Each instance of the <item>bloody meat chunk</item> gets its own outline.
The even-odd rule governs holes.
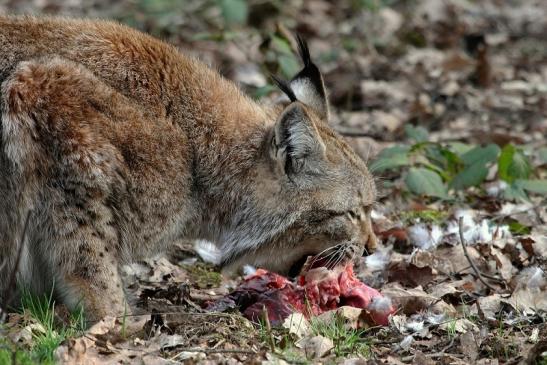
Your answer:
[[[295,283],[280,275],[259,268],[253,275],[248,276],[238,288],[226,297],[209,306],[209,310],[217,310],[229,307],[238,307],[246,318],[256,321],[262,318],[265,307],[269,320],[274,324],[278,324],[294,312],[300,312],[309,317],[318,315],[326,311],[332,310],[344,305],[366,309],[373,325],[386,325],[388,321],[388,316],[396,311],[389,300],[381,295],[378,291],[365,285],[354,276],[353,267],[350,265],[329,270],[325,267],[314,268],[299,276]]]

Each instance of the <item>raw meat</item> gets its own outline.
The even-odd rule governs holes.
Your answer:
[[[263,318],[264,308],[266,309],[270,322],[274,324],[280,323],[293,312],[300,312],[309,317],[318,315],[326,311],[332,310],[344,305],[365,309],[372,325],[386,325],[388,321],[388,316],[394,313],[395,309],[389,300],[381,295],[378,291],[365,285],[354,276],[352,264],[330,270],[325,267],[314,268],[299,276],[295,283],[280,275],[259,268],[253,275],[248,276],[242,284],[233,292],[226,297],[212,304],[208,309],[215,310],[220,310],[230,307],[238,307],[246,318],[257,321]]]

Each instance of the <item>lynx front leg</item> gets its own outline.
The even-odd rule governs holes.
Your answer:
[[[101,240],[87,238],[68,241],[61,244],[72,248],[66,254],[74,257],[65,257],[63,253],[58,257],[57,268],[55,275],[57,291],[63,302],[72,309],[83,307],[85,316],[88,322],[95,322],[106,316],[121,316],[130,312],[124,293],[123,284],[118,271],[118,263],[114,253],[110,252]]]

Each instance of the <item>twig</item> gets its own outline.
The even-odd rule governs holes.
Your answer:
[[[193,352],[214,353],[233,353],[252,354],[257,354],[258,352],[253,350],[237,349],[214,349],[192,348],[185,348],[187,349],[182,349],[182,352]]]
[[[454,337],[453,337],[448,344],[443,347],[440,352],[440,353],[444,354],[447,350],[453,346],[454,342]],[[433,355],[435,354],[430,354]]]
[[[482,276],[489,279],[505,284],[507,284],[505,280],[502,278],[484,273],[482,273]],[[465,271],[472,268],[471,266],[467,266],[467,267],[461,269],[456,272],[450,274],[455,275],[459,275],[463,273]],[[449,277],[445,280],[448,281],[452,279]]]
[[[447,353],[443,351],[439,351],[441,352],[429,353],[424,353],[424,356],[430,358],[436,358],[446,356],[452,356],[458,358],[464,358],[465,356],[464,354],[448,353]],[[401,358],[401,361],[406,363],[415,361],[415,354],[413,355],[406,356]]]
[[[478,278],[486,287],[495,292],[496,292],[496,289],[486,282],[482,275],[482,274],[476,266],[475,264],[470,257],[468,253],[466,244],[464,239],[463,230],[463,217],[459,217],[458,223],[459,225],[459,234],[460,242],[462,246],[464,254],[474,272],[475,272]]]
[[[501,278],[491,275],[485,273],[481,273],[482,276],[484,277],[500,283],[507,284],[505,280]]]
[[[451,353],[447,353],[443,351],[440,352],[428,354],[423,354],[427,357],[434,358],[445,356],[450,356],[458,358],[462,358],[466,356],[463,354]]]

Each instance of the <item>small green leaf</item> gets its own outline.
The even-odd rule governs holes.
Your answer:
[[[434,143],[427,141],[421,141],[423,142],[418,142],[414,144],[410,147],[410,152],[415,153],[419,152],[422,153],[431,145],[435,145]]]
[[[488,173],[488,169],[480,160],[478,162],[466,167],[460,172],[454,176],[450,183],[450,187],[459,190],[469,187],[473,186],[477,186],[481,184],[485,179]]]
[[[406,177],[405,182],[409,190],[413,193],[419,195],[424,195],[443,198],[447,198],[447,190],[441,178],[437,173],[425,168],[410,168]]]
[[[468,144],[463,143],[455,141],[453,142],[448,142],[446,145],[449,149],[455,153],[460,156],[468,152],[472,149],[474,148],[474,147]]]
[[[404,128],[405,128],[405,132],[407,137],[412,140],[419,143],[420,142],[426,142],[428,139],[428,133],[426,129],[420,126],[416,126],[416,127],[410,124],[406,124]]]
[[[526,226],[517,221],[513,221],[508,224],[510,230],[512,234],[519,235],[523,235],[528,234],[532,231],[530,226]]]
[[[378,159],[371,163],[369,167],[370,171],[376,173],[395,168],[409,165],[409,160],[407,155],[396,155],[386,158]]]
[[[511,144],[507,144],[501,151],[498,161],[498,174],[501,179],[510,183],[511,183],[517,179],[526,179],[529,177],[532,170],[531,165],[527,157],[523,153],[522,151]]]
[[[403,146],[400,145],[387,148],[381,151],[375,161],[370,164],[369,168],[371,172],[381,172],[386,170],[409,165],[408,151],[411,149],[407,146]]]
[[[519,179],[514,182],[514,185],[525,190],[533,193],[542,194],[547,194],[547,180],[541,179],[526,180],[524,179]]]
[[[300,67],[299,63],[294,55],[283,54],[278,57],[278,63],[282,72],[286,78],[291,78],[299,71]]]
[[[285,54],[290,55],[294,54],[291,48],[290,43],[285,39],[275,35],[272,35],[271,42],[271,47],[276,51]]]
[[[443,168],[447,165],[446,157],[443,155],[441,146],[437,144],[431,144],[427,146],[426,146],[424,150],[426,158],[432,162],[433,163],[442,168]]]
[[[475,163],[480,163],[483,165],[485,165],[496,160],[501,149],[495,144],[490,144],[484,147],[478,146],[470,150],[461,156],[461,158],[465,165],[469,166]]]
[[[462,163],[463,161],[464,168],[456,174],[450,182],[450,187],[458,190],[473,186],[480,185],[485,179],[488,173],[488,164],[496,160],[500,150],[498,146],[494,144],[491,144],[484,147],[478,146],[471,149],[459,157]],[[457,171],[461,165],[455,167]]]
[[[445,168],[447,172],[451,175],[455,174],[462,168],[463,164],[462,160],[461,159],[457,154],[453,152],[448,149],[443,148],[440,152],[445,157],[446,161],[446,166]]]
[[[443,168],[431,163],[429,159],[426,156],[419,154],[415,156],[414,155],[413,163],[414,164],[412,165],[425,167],[437,173],[442,177],[445,178],[445,172]]]
[[[511,144],[507,144],[501,151],[500,155],[498,159],[498,175],[500,179],[509,182],[513,181],[509,173],[509,168],[513,159],[515,152],[515,147]]]
[[[521,201],[529,201],[528,195],[526,193],[523,189],[523,188],[515,184],[512,184],[507,187],[504,191],[503,195],[506,200]]]
[[[248,10],[248,6],[246,0],[218,0],[222,15],[227,24],[233,25],[234,24],[245,24],[247,20]]]
[[[530,163],[527,157],[521,151],[517,149],[514,155],[511,163],[509,167],[508,174],[514,179],[528,179],[532,171]]]

